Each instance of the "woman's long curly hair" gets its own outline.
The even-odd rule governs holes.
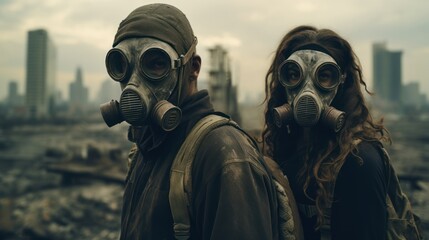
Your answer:
[[[315,183],[317,190],[315,200],[318,213],[317,227],[323,224],[323,210],[331,204],[333,193],[332,187],[338,173],[346,158],[350,154],[356,155],[357,144],[361,141],[390,141],[388,134],[381,121],[375,122],[369,112],[361,89],[362,85],[366,92],[371,95],[363,79],[361,67],[358,59],[348,42],[333,31],[328,29],[320,29],[310,26],[300,26],[293,29],[284,36],[276,51],[274,59],[265,77],[266,84],[265,88],[266,96],[265,123],[262,135],[263,139],[263,149],[264,153],[275,160],[283,167],[287,167],[291,156],[298,153],[303,162],[298,175],[298,181],[303,188],[304,192],[308,197],[307,191],[311,181]],[[292,54],[297,47],[311,43],[323,46],[332,56],[336,60],[346,77],[344,83],[340,86],[334,99],[331,104],[335,108],[346,113],[346,118],[343,128],[337,134],[332,130],[318,125],[310,130],[310,135],[303,139],[304,135],[303,128],[293,123],[279,129],[275,124],[272,112],[273,108],[280,106],[287,102],[287,97],[285,89],[279,82],[277,73],[280,64]]]

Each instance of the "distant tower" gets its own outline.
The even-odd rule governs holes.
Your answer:
[[[54,45],[48,35],[47,31],[43,29],[28,31],[27,51],[26,74],[26,103],[31,118],[38,118],[49,117],[52,113],[54,102],[55,81],[56,67],[56,50]]]
[[[213,48],[209,49],[210,55],[210,64],[208,89],[210,93],[211,99],[214,106],[215,110],[224,112],[230,115],[235,122],[240,122],[240,117],[238,109],[237,96],[237,90],[235,86],[232,86],[230,63],[227,53],[225,49],[218,45]]]
[[[100,88],[96,97],[96,101],[99,105],[100,104],[110,101],[112,99],[119,99],[122,92],[121,88],[120,88],[119,84],[111,79],[105,79],[101,84]]]
[[[402,71],[401,63],[402,51],[391,51],[387,50],[385,41],[382,43],[373,43],[373,78],[375,93],[382,99],[391,103],[400,103],[401,101]]]
[[[16,105],[19,97],[18,92],[18,85],[16,81],[11,81],[10,83],[9,81],[8,92],[7,100],[9,104],[10,105]]]
[[[78,67],[76,71],[76,75],[75,82],[71,82],[69,90],[70,102],[73,105],[83,106],[87,104],[88,102],[88,88],[86,88],[83,84],[83,78],[82,71],[80,67]]]

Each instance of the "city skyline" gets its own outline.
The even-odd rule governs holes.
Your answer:
[[[403,52],[403,84],[418,82],[423,93],[429,95],[429,69],[426,65],[429,58],[429,31],[426,27],[429,21],[424,9],[429,9],[429,3],[421,0],[406,3],[402,1],[341,1],[331,0],[322,4],[314,1],[302,1],[298,3],[291,1],[272,1],[270,4],[235,0],[210,2],[174,1],[163,1],[176,6],[187,15],[199,40],[197,50],[204,60],[200,79],[208,81],[209,57],[208,49],[220,43],[228,50],[232,63],[233,82],[238,84],[240,99],[246,98],[245,93],[253,96],[263,92],[265,74],[277,45],[283,35],[293,27],[302,24],[309,24],[318,27],[333,29],[349,41],[360,59],[363,67],[364,76],[372,91],[372,70],[371,47],[374,42],[386,42],[388,48],[394,51],[398,50]],[[6,97],[8,83],[13,80],[18,82],[20,95],[25,88],[26,32],[38,28],[45,28],[52,37],[58,49],[58,63],[57,86],[68,100],[68,86],[74,79],[75,69],[80,65],[84,73],[84,85],[89,87],[90,99],[94,99],[102,82],[108,78],[104,65],[105,54],[111,47],[112,40],[120,21],[132,10],[142,4],[140,1],[130,1],[125,4],[112,1],[93,1],[89,3],[79,0],[73,2],[41,0],[36,3],[25,1],[0,1],[0,10],[3,20],[0,26],[0,50],[3,54],[0,58],[0,101]]]

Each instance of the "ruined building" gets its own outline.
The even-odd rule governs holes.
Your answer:
[[[216,111],[221,111],[230,115],[233,120],[240,124],[241,119],[238,108],[237,93],[237,87],[232,85],[232,77],[229,57],[228,56],[228,52],[221,46],[218,45],[214,47],[209,49],[210,55],[210,66],[209,73],[208,90],[210,93],[212,102]]]

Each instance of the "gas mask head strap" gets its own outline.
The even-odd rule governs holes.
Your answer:
[[[194,40],[191,46],[185,55],[181,54],[178,59],[175,60],[174,63],[175,68],[179,68],[183,66],[189,61],[192,56],[192,55],[195,51],[197,43],[198,42],[196,37],[194,37]]]
[[[332,57],[338,65],[340,64],[338,60],[330,51],[323,46],[317,43],[312,42],[310,43],[305,43],[301,45],[298,46],[291,51],[284,55],[286,58],[287,59],[290,55],[299,50],[313,50],[317,51],[322,52]],[[342,84],[346,77],[346,73],[345,72],[342,72],[342,78],[341,82]],[[342,71],[343,71],[341,67],[340,65],[341,72]]]
[[[194,40],[191,46],[185,55],[181,54],[178,59],[177,58],[174,62],[175,69],[180,68],[179,76],[178,81],[178,91],[177,104],[179,105],[180,98],[182,85],[182,81],[184,66],[191,58],[192,57],[194,52],[195,52],[196,46],[198,41],[196,37],[194,37]]]
[[[325,53],[333,58],[338,62],[328,49],[327,49],[321,45],[317,43],[307,43],[300,45],[295,48],[291,51],[289,55],[290,55],[295,52],[299,50],[313,50]],[[289,57],[288,55],[287,57]]]

